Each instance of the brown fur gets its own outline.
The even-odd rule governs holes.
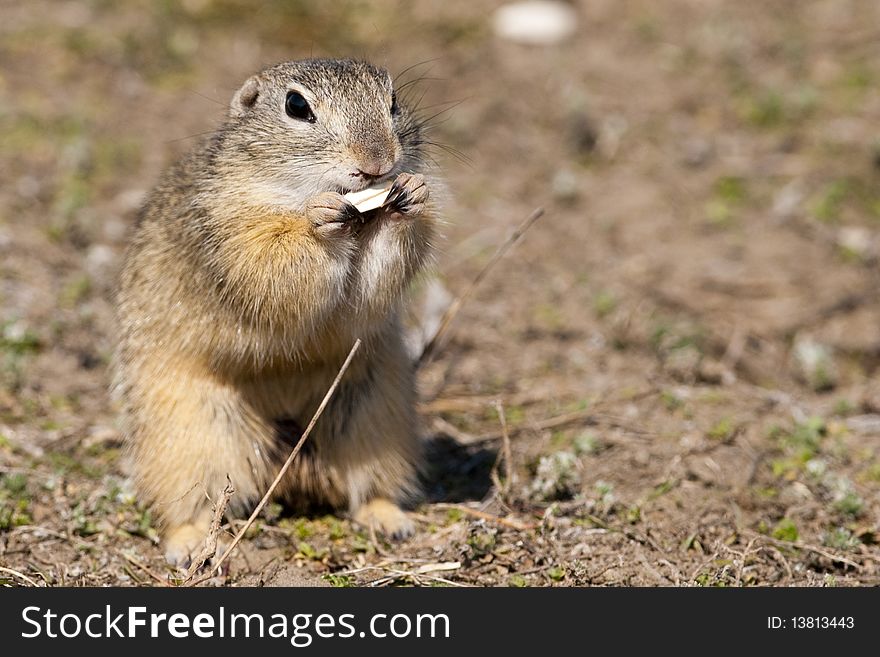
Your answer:
[[[116,361],[116,389],[123,402],[127,438],[136,486],[161,519],[169,560],[183,564],[203,539],[211,513],[206,493],[216,495],[229,476],[238,492],[234,500],[240,510],[258,500],[322,398],[355,338],[365,343],[281,487],[281,496],[296,506],[317,503],[349,508],[355,519],[392,534],[408,534],[412,525],[397,505],[414,493],[421,456],[415,426],[413,370],[402,341],[397,312],[407,285],[429,258],[437,222],[424,177],[419,125],[403,108],[391,115],[391,81],[386,72],[358,61],[311,60],[281,64],[255,75],[237,93],[227,122],[165,175],[147,201],[122,274],[118,302],[120,336]],[[396,180],[391,204],[364,221],[339,193],[367,186],[369,181],[353,173],[368,166],[389,169],[383,179]],[[286,116],[283,102],[289,90],[301,91],[318,118],[312,124]]]

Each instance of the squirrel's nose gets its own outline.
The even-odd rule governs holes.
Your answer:
[[[379,177],[388,173],[394,167],[394,162],[389,159],[383,158],[369,158],[361,161],[358,165],[358,174],[365,177]]]

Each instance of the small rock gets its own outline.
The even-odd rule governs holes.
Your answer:
[[[24,198],[33,199],[39,195],[42,190],[40,180],[36,176],[26,175],[19,178],[16,182],[15,188],[17,193]]]
[[[531,0],[503,5],[494,12],[492,19],[493,30],[498,37],[509,41],[526,45],[543,46],[555,45],[569,39],[577,29],[577,13],[569,4],[551,0]]]
[[[734,372],[722,362],[712,359],[704,359],[700,361],[698,369],[698,379],[703,382],[715,385],[731,385],[736,382],[736,376]]]
[[[569,169],[560,169],[554,175],[552,181],[552,193],[557,200],[567,203],[575,201],[579,195],[579,181],[577,176]]]
[[[135,211],[143,204],[147,196],[147,190],[139,188],[130,188],[122,191],[114,197],[113,202],[118,212],[122,213]]]
[[[779,496],[779,502],[786,506],[794,506],[805,502],[813,498],[813,494],[805,484],[796,481],[781,490]]]
[[[714,154],[714,150],[712,144],[708,140],[697,137],[686,139],[682,145],[682,162],[687,166],[693,168],[700,168],[706,165],[711,159]]]
[[[875,254],[874,239],[871,231],[863,227],[857,226],[846,226],[839,229],[837,240],[840,247],[857,256],[860,260],[865,261],[869,260]]]
[[[865,414],[847,418],[845,422],[847,428],[852,432],[859,435],[880,435],[880,414]]]
[[[778,191],[774,197],[772,211],[774,215],[780,219],[785,220],[789,219],[795,216],[800,208],[805,197],[803,186],[800,181],[795,180],[787,184]]]
[[[815,391],[829,390],[836,386],[838,379],[838,371],[830,348],[808,337],[799,337],[795,339],[793,350],[794,365],[798,377]]]
[[[90,276],[97,281],[106,281],[113,271],[117,261],[116,251],[107,245],[97,244],[89,248],[86,258],[86,268]]]

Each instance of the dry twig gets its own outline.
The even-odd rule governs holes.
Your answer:
[[[196,573],[209,559],[213,558],[217,550],[221,523],[230,499],[235,490],[227,474],[227,483],[222,492],[220,497],[214,505],[214,514],[207,533],[204,546],[199,554],[192,561],[185,575],[183,583],[190,581]]]
[[[0,566],[0,571],[14,576],[26,582],[33,587],[38,587],[38,584],[32,579],[20,572],[13,569]]]
[[[138,560],[122,551],[117,549],[116,552],[128,562],[142,570],[162,586],[168,586],[168,580],[157,574],[145,565],[139,562]]]
[[[491,476],[495,486],[502,499],[506,496],[512,482],[513,473],[511,444],[505,415],[503,405],[500,401],[496,401],[495,405],[498,413],[502,431],[502,447],[492,469]],[[503,459],[504,465],[504,483],[500,482],[498,476],[499,462]]]
[[[524,523],[511,519],[498,516],[462,505],[458,504],[434,504],[435,508],[455,509],[467,514],[483,520],[515,529],[521,531],[529,531],[537,528],[537,525]]]
[[[228,547],[223,554],[205,575],[197,580],[188,582],[185,586],[194,586],[210,579],[228,558],[232,551],[236,547],[262,510],[301,449],[336,390],[344,374],[347,370],[361,344],[361,340],[357,339],[339,370],[335,378],[315,413],[303,433],[262,498],[246,522],[239,530]]]
[[[794,542],[777,539],[746,529],[745,533],[760,540],[763,540],[775,546],[805,550],[822,556],[834,562],[844,564],[854,568],[861,571],[862,566],[854,561],[817,546],[803,543],[799,541]]]
[[[442,317],[437,329],[432,337],[426,344],[417,362],[417,366],[422,366],[429,362],[437,350],[442,345],[442,341],[452,322],[465,302],[497,263],[507,252],[544,213],[544,208],[536,208],[526,219],[510,236],[505,242],[501,244],[487,264],[482,268],[462,294],[453,300]]]

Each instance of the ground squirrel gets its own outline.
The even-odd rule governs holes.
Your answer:
[[[421,455],[416,431],[414,373],[402,339],[399,311],[406,287],[430,256],[438,222],[434,196],[429,197],[421,124],[396,96],[390,74],[367,63],[348,60],[307,60],[277,64],[249,78],[234,96],[224,123],[166,173],[147,199],[122,272],[118,295],[119,342],[115,362],[115,389],[123,405],[126,439],[136,486],[159,516],[168,561],[184,566],[203,543],[211,514],[210,500],[231,477],[239,513],[260,498],[319,403],[356,338],[365,343],[279,489],[282,498],[297,507],[310,503],[350,509],[353,519],[397,538],[412,533],[412,523],[399,505],[415,491]],[[394,183],[384,207],[362,216],[342,195],[388,181]]]

